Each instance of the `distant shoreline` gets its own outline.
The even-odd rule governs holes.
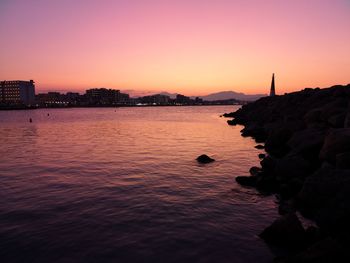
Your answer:
[[[239,104],[206,104],[198,105],[200,104],[192,105],[125,105],[109,106],[111,105],[105,106],[73,106],[43,107],[39,107],[41,106],[35,107],[29,107],[25,106],[17,107],[1,107],[0,105],[0,111],[4,111],[23,110],[27,110],[48,109],[62,109],[83,108],[126,108],[131,107],[135,108],[154,107],[187,107],[208,106],[241,106],[245,104],[243,103]]]

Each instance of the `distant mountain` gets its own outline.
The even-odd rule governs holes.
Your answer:
[[[259,94],[249,95],[232,91],[222,91],[224,92],[219,92],[210,94],[205,96],[199,96],[197,97],[201,98],[206,101],[218,101],[234,99],[241,101],[254,101],[262,97],[268,96],[265,94]],[[178,94],[179,93],[171,93],[164,91],[158,93],[154,92],[140,92],[137,94],[138,96],[133,95],[135,96],[133,97],[138,97],[154,95],[159,94],[168,96],[172,99],[175,99]],[[192,99],[194,99],[198,96],[191,96]]]
[[[239,93],[232,91],[224,91],[222,92],[214,93],[204,96],[199,97],[206,101],[226,100],[230,99],[234,99],[244,101],[254,101],[262,97],[268,96],[265,94],[260,94],[248,95],[243,93]]]
[[[178,94],[176,93],[163,92],[159,92],[161,93],[157,93],[163,95],[168,96],[172,99],[175,99]]]

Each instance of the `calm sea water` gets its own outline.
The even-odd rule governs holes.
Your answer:
[[[241,127],[228,126],[220,114],[234,110],[233,106],[205,107],[96,108],[92,109],[44,109],[28,111],[0,111],[0,262],[270,262],[273,257],[269,249],[256,235],[276,218],[276,205],[273,198],[260,196],[252,189],[245,189],[236,184],[234,178],[239,175],[247,175],[250,167],[257,164],[259,150],[255,149],[253,140],[241,137],[239,131]],[[213,157],[218,161],[205,165],[198,164],[194,159],[203,152]]]

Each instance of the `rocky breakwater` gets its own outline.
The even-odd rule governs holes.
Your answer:
[[[243,186],[254,187],[266,194],[276,194],[279,205],[280,218],[262,232],[259,236],[273,246],[282,247],[288,251],[283,257],[277,258],[275,262],[350,262],[343,259],[345,256],[349,261],[350,247],[350,84],[346,86],[335,86],[324,89],[305,89],[301,91],[278,96],[262,98],[255,102],[243,106],[235,112],[223,115],[234,119],[227,121],[231,125],[244,125],[241,136],[251,136],[258,142],[264,144],[267,155],[260,161],[261,167],[254,167],[250,169],[251,176],[246,177],[242,176],[237,177],[236,181]],[[315,221],[316,225],[305,229],[296,214],[300,214]]]

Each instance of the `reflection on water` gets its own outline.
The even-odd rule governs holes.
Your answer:
[[[45,109],[30,111],[4,111],[0,113],[0,262],[269,262],[272,257],[267,247],[256,235],[276,217],[274,199],[256,195],[255,190],[242,188],[235,183],[235,176],[247,174],[249,167],[256,164],[258,152],[252,139],[240,137],[240,127],[227,126],[225,119],[218,116],[224,112],[233,111],[232,107],[157,107],[147,108]],[[194,159],[203,152],[213,157],[218,161],[207,165],[198,164]]]

